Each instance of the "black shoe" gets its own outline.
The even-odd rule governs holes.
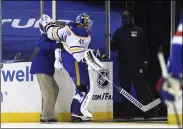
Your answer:
[[[51,118],[53,119],[49,119],[45,120],[46,119],[40,119],[40,122],[43,123],[47,123],[58,122],[58,120]]]

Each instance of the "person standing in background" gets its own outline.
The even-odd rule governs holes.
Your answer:
[[[111,45],[111,50],[114,51],[118,51],[119,74],[120,84],[127,92],[130,92],[131,84],[132,81],[134,85],[136,90],[136,95],[138,99],[141,103],[145,105],[151,102],[148,100],[149,96],[147,90],[144,75],[144,71],[147,66],[147,61],[148,56],[144,31],[141,27],[136,26],[133,21],[133,17],[131,12],[130,11],[126,9],[122,14],[122,26],[116,30],[112,38]],[[135,113],[132,106],[134,106],[127,99],[123,97],[123,107],[126,113],[128,113],[123,117],[126,118],[133,118],[135,117]],[[148,118],[150,117],[149,113],[144,113],[144,118]]]
[[[57,119],[55,118],[54,109],[59,91],[59,88],[53,76],[55,71],[54,65],[55,59],[55,50],[58,44],[60,44],[61,43],[56,44],[55,41],[53,41],[49,40],[45,34],[42,34],[38,42],[37,46],[39,49],[39,51],[32,61],[30,73],[36,75],[40,89],[42,94],[43,100],[43,108],[41,116],[40,122],[57,122]]]

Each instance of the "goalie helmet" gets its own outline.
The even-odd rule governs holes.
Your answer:
[[[84,28],[88,30],[90,30],[93,23],[92,19],[91,18],[87,13],[81,13],[83,14],[79,14],[76,18],[76,22],[75,23],[79,24]]]

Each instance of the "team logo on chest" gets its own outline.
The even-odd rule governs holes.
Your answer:
[[[99,74],[97,82],[98,80],[98,86],[102,89],[104,89],[108,87],[109,83],[104,77],[110,78],[109,77],[109,71],[107,70],[101,70],[99,71],[102,75],[102,76]]]
[[[133,37],[137,37],[137,31],[131,31],[131,36]]]

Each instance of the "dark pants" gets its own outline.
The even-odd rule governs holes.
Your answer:
[[[149,103],[149,98],[146,86],[144,74],[145,73],[141,72],[139,68],[135,66],[131,67],[129,66],[127,67],[121,66],[119,69],[120,84],[122,88],[126,90],[129,94],[130,93],[131,87],[131,81],[134,84],[138,101],[145,105]],[[123,97],[123,103],[122,101],[123,109],[125,112],[124,116],[136,116],[137,109],[130,101]],[[135,63],[134,65],[136,65]]]

